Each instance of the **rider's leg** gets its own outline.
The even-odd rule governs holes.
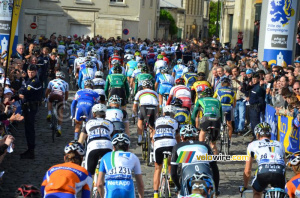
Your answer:
[[[199,136],[199,141],[205,141],[205,131],[201,130]]]
[[[262,194],[262,192],[257,192],[254,188],[253,191],[253,198],[261,198]]]
[[[138,119],[137,127],[137,131],[138,135],[142,135],[143,127],[143,120]]]
[[[227,123],[229,134],[229,138],[231,141],[232,134],[233,132],[232,121],[228,121],[225,123]]]
[[[162,168],[162,164],[159,164],[155,163],[155,167],[153,179],[153,189],[154,191],[158,191],[160,179],[161,172]]]
[[[161,108],[163,100],[163,97],[160,93],[159,96],[159,104],[160,108]]]
[[[127,120],[126,122],[124,122],[125,128],[125,132],[130,138],[129,124],[129,123]]]
[[[74,139],[77,140],[78,140],[80,131],[82,125],[82,121],[75,120],[75,130]]]
[[[218,150],[216,145],[216,141],[214,141],[210,143],[211,148],[214,154],[214,155],[218,155]]]
[[[58,110],[58,112],[59,116],[57,129],[60,130],[61,130],[62,120],[63,122],[63,110],[64,110],[63,106],[60,106]]]
[[[52,103],[50,102],[49,101],[47,105],[48,107],[48,116],[47,117],[52,114]]]

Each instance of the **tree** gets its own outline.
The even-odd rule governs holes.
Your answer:
[[[209,36],[211,37],[216,34],[217,22],[218,5],[218,2],[210,1],[210,6],[209,23]],[[221,2],[219,2],[219,6],[221,7]],[[220,19],[220,12],[219,14],[219,21]],[[218,37],[219,31],[216,36]]]
[[[165,20],[170,22],[169,32],[172,36],[173,35],[177,34],[178,29],[176,25],[176,23],[173,17],[170,13],[170,12],[164,9],[161,9],[160,12],[160,20]]]

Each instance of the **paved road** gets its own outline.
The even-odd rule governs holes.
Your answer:
[[[0,198],[13,197],[16,190],[21,184],[32,184],[39,187],[48,168],[56,164],[63,162],[63,151],[64,147],[73,137],[73,130],[69,116],[69,112],[65,113],[65,121],[62,126],[63,136],[55,139],[55,143],[52,143],[51,136],[51,131],[46,120],[47,111],[45,107],[41,106],[36,118],[36,145],[35,154],[36,158],[33,160],[20,160],[19,154],[26,150],[26,144],[23,127],[24,123],[19,123],[18,127],[18,132],[13,133],[16,139],[15,144],[15,149],[13,153],[7,155],[4,161],[0,166],[0,171],[4,170],[5,172],[2,183],[0,187]],[[221,182],[220,183],[220,187],[221,195],[218,197],[241,197],[238,193],[238,186],[242,184],[242,178],[244,162],[223,162],[219,164]],[[144,181],[145,185],[145,197],[152,197],[152,186],[154,166],[147,167],[143,161],[141,161]],[[245,154],[247,145],[250,140],[248,138],[238,137],[234,137],[233,139],[231,148],[232,154]],[[141,155],[140,148],[136,146],[137,139],[136,132],[136,126],[131,123],[130,130],[132,134],[131,139],[131,151],[137,154],[137,155],[141,160]],[[291,178],[291,171],[289,171],[288,178]],[[129,109],[129,115],[131,115],[131,111]],[[253,168],[253,172],[256,167],[255,165]]]

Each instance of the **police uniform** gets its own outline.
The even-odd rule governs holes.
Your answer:
[[[28,149],[25,153],[21,154],[21,158],[34,158],[35,138],[35,126],[34,128],[35,116],[36,115],[38,108],[40,100],[41,102],[42,94],[42,85],[38,78],[38,76],[36,76],[30,79],[29,79],[25,82],[25,86],[24,88],[20,90],[20,94],[24,95],[23,106],[23,112],[25,124],[25,133]],[[28,154],[28,152],[30,153],[32,154]],[[27,157],[30,156],[32,157]]]

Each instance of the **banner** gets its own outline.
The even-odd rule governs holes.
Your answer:
[[[265,118],[265,122],[266,122],[271,125],[272,129],[271,139],[273,140],[277,140],[277,117],[275,108],[274,108],[270,105],[266,105],[266,109],[265,111],[266,113]]]
[[[264,43],[264,55],[263,60],[269,61],[269,65],[273,63],[277,65],[284,66],[291,64],[293,59],[292,57],[293,51],[292,51],[295,44],[293,42],[295,35],[294,36],[295,31],[294,31],[296,20],[296,13],[298,0],[268,0],[268,5],[266,23],[266,29]]]

